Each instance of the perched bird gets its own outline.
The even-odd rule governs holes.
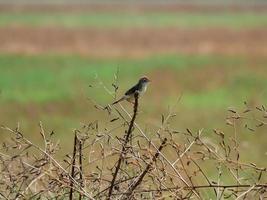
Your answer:
[[[133,103],[134,97],[134,96],[137,92],[140,96],[141,95],[146,91],[148,84],[150,81],[147,77],[143,76],[145,77],[140,78],[137,84],[135,85],[126,92],[123,97],[116,101],[112,103],[112,105],[116,104],[124,100],[126,100],[132,103]]]

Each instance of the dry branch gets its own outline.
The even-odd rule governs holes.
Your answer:
[[[139,95],[140,94],[136,93],[134,95],[134,103],[133,116],[130,123],[124,139],[124,143],[123,143],[121,152],[119,158],[117,162],[117,165],[114,172],[110,187],[108,194],[108,199],[110,199],[112,194],[113,189],[117,176],[121,166],[121,164],[126,153],[126,147],[128,143],[131,136],[131,135],[134,125],[135,120],[137,115],[138,107],[138,99]]]
[[[159,153],[163,148],[167,141],[167,138],[164,138],[164,139],[159,148],[158,147],[159,151],[157,151],[153,157],[151,162],[147,165],[143,172],[141,173],[139,177],[128,190],[126,193],[127,193],[126,198],[129,198],[132,194],[138,185],[140,185],[140,184],[143,180],[143,179],[148,172],[152,166],[155,161],[156,163],[157,157],[158,159]]]

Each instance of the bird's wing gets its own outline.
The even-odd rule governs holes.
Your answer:
[[[127,91],[126,91],[125,95],[132,95],[139,89],[139,85],[138,84],[134,86]]]

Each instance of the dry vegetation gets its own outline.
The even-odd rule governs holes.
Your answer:
[[[43,141],[43,146],[34,144],[30,139],[25,137],[21,131],[19,125],[14,129],[2,127],[7,132],[11,134],[9,140],[3,143],[0,155],[1,163],[0,192],[1,198],[8,199],[141,199],[162,199],[166,198],[187,199],[267,199],[266,168],[257,166],[253,163],[247,163],[240,160],[237,126],[243,126],[253,132],[252,124],[259,128],[266,127],[267,109],[263,106],[253,109],[248,107],[245,102],[246,109],[241,111],[230,110],[226,122],[232,129],[232,136],[228,138],[222,130],[213,130],[214,137],[207,137],[203,131],[193,132],[188,128],[185,132],[177,131],[172,129],[171,122],[178,120],[171,108],[167,115],[162,115],[158,130],[150,134],[150,130],[145,130],[135,120],[141,114],[138,109],[138,94],[136,94],[132,115],[121,104],[117,107],[103,107],[96,104],[94,108],[106,113],[112,128],[107,130],[107,125],[97,121],[88,124],[75,131],[74,138],[73,152],[66,155],[62,160],[58,160],[56,155],[60,145],[53,140],[54,133],[47,133],[40,122],[40,134]],[[116,135],[120,131],[125,133]]]

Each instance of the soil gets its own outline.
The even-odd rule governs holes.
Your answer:
[[[190,29],[164,28],[165,29],[153,28],[111,29],[90,29],[86,28],[70,29],[55,27],[44,27],[40,28],[26,27],[2,27],[0,30],[0,52],[33,54],[50,53],[71,53],[103,57],[112,57],[116,56],[121,57],[140,57],[155,54],[181,53],[192,54],[203,54],[244,55],[267,56],[267,28],[261,28],[245,30],[234,30],[219,28],[210,28],[194,30]]]
[[[11,12],[67,12],[80,12],[99,11],[132,12],[130,11],[139,12],[196,12],[253,12],[267,12],[267,4],[263,2],[253,3],[246,2],[242,3],[235,2],[229,3],[192,3],[188,2],[168,3],[160,3],[156,1],[148,3],[136,3],[131,2],[119,3],[100,3],[95,2],[87,3],[85,2],[64,4],[58,3],[50,4],[45,2],[42,4],[27,4],[23,3],[19,4],[0,4],[0,11]]]

